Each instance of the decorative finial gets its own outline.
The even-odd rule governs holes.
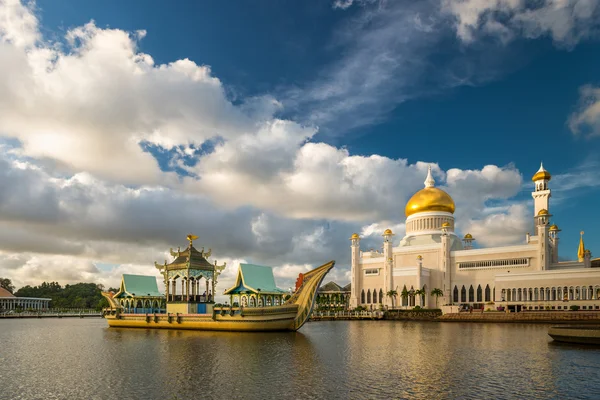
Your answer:
[[[580,240],[578,248],[578,258],[579,262],[583,262],[585,254],[585,247],[583,239],[584,231],[581,231],[580,234]]]
[[[433,187],[434,187],[435,183],[435,181],[432,175],[431,169],[431,165],[429,165],[428,168],[428,174],[424,183],[424,184],[426,188]]]
[[[186,238],[190,243],[190,246],[192,246],[193,242],[193,240],[198,239],[198,236],[192,234],[188,234]]]
[[[421,255],[418,255],[417,258],[417,260],[421,261],[423,258]]]

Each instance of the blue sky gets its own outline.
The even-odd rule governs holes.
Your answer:
[[[408,196],[420,187],[427,162],[436,164],[436,179],[454,195],[464,223],[457,228],[495,237],[480,245],[515,243],[531,220],[531,180],[541,161],[556,178],[551,183],[553,220],[562,228],[561,255],[574,257],[581,229],[594,256],[600,255],[597,201],[600,190],[597,171],[600,167],[600,119],[595,107],[600,76],[600,7],[574,0],[561,10],[554,1],[492,2],[480,8],[472,1],[435,0],[419,2],[340,1],[206,2],[110,1],[100,3],[39,0],[25,12],[38,18],[32,29],[5,34],[7,43],[32,56],[32,48],[57,51],[48,61],[58,71],[59,59],[81,62],[66,74],[74,79],[66,94],[84,86],[97,88],[90,103],[91,117],[54,97],[42,104],[55,111],[69,108],[51,143],[64,143],[61,150],[33,143],[39,129],[21,121],[0,126],[11,160],[26,160],[47,175],[35,179],[80,179],[83,186],[96,182],[113,192],[151,188],[148,203],[127,205],[126,194],[119,206],[152,210],[173,205],[156,200],[157,192],[172,194],[180,205],[199,195],[213,215],[239,215],[228,226],[246,226],[239,232],[252,232],[260,251],[246,255],[252,243],[232,243],[236,251],[220,248],[227,258],[289,264],[290,277],[302,263],[300,241],[324,241],[347,263],[344,241],[353,231],[361,231],[369,244],[378,245],[372,230],[392,226],[402,229],[404,205]],[[120,91],[109,82],[119,80],[119,57],[110,53],[87,56],[86,49],[114,46],[116,50],[132,45],[131,56],[149,55],[154,69],[187,59],[195,64],[185,67],[207,76],[206,87],[170,78]],[[134,231],[128,238],[84,231],[97,245],[74,244],[75,230],[65,227],[62,245],[86,248],[77,254],[91,263],[118,265],[129,263],[123,257],[107,260],[98,258],[99,247],[133,245],[157,255],[162,244],[176,242],[177,226],[170,226],[141,245]],[[343,190],[304,209],[303,196],[326,189],[337,175],[312,185],[302,160],[321,165],[319,159],[339,158],[353,196],[343,207]],[[95,153],[78,158],[73,155],[83,153],[78,143],[85,136],[87,150],[97,145],[93,135],[106,138],[106,156],[101,144]],[[304,232],[302,238],[290,234],[286,245],[279,243],[274,225]],[[277,202],[278,180],[299,185]],[[145,108],[152,98],[152,111],[128,122],[126,113]],[[109,149],[126,148],[135,139],[142,150],[120,154]],[[112,32],[112,36],[100,45],[92,40]],[[158,217],[149,227],[160,230]],[[323,160],[323,172],[334,169]],[[494,172],[483,172],[486,165],[495,166]],[[453,168],[460,178],[448,179]],[[288,121],[282,126],[271,125],[273,121]],[[16,34],[27,39],[19,46]],[[214,233],[232,239],[230,232]],[[48,118],[31,113],[29,119]],[[261,134],[260,124],[271,127]],[[293,250],[276,251],[277,245]],[[343,239],[322,238],[334,234]],[[184,229],[197,229],[190,222]],[[8,19],[24,16],[10,13]]]

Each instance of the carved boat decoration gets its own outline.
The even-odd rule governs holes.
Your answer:
[[[331,261],[301,275],[297,289],[287,301],[280,306],[258,307],[214,307],[211,313],[203,314],[184,314],[178,313],[156,314],[125,314],[120,304],[112,297],[112,293],[102,293],[109,303],[110,307],[105,309],[103,314],[110,327],[164,329],[178,329],[245,332],[250,331],[295,331],[301,328],[308,319],[314,306],[317,294],[317,290],[328,272],[334,267],[335,261]]]

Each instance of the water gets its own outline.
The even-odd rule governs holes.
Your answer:
[[[579,398],[600,399],[600,348],[554,344],[547,335],[547,325],[437,323],[386,321],[344,321],[307,323],[298,333],[253,333],[249,334],[152,330],[108,329],[103,319],[37,319],[33,320],[0,320],[0,399],[190,399],[194,398],[309,399],[470,398],[474,399]]]

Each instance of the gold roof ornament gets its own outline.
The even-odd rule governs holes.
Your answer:
[[[423,259],[422,255],[418,255],[417,258],[417,260],[421,261]]]
[[[548,171],[544,169],[543,164],[542,162],[540,168],[537,172],[536,172],[532,178],[532,181],[545,180],[546,180],[550,181],[551,177],[551,175]]]
[[[350,239],[351,240],[356,239],[360,239],[360,237],[357,233],[353,233]]]
[[[581,231],[580,234],[580,240],[578,248],[578,253],[577,251],[578,259],[581,261],[579,262],[583,261],[585,254],[585,247],[583,239],[584,231]]]
[[[548,229],[551,231],[556,231],[556,232],[560,231],[560,230],[556,224],[554,224]]]
[[[414,194],[407,203],[405,209],[405,214],[407,217],[416,213],[432,211],[440,211],[454,213],[455,209],[455,203],[449,194],[442,190],[434,186],[435,182],[432,176],[431,169],[429,165],[427,178],[424,183],[425,187]]]
[[[394,235],[391,229],[390,230],[389,228],[385,230],[383,235],[385,236],[386,235]]]
[[[473,236],[469,233],[467,233],[464,237],[465,240],[474,240]]]
[[[549,214],[548,210],[544,209],[542,209],[538,212],[538,216],[540,216],[549,215]]]
[[[445,222],[441,224],[442,228],[447,228],[451,226],[452,225],[448,222]]]
[[[188,234],[186,237],[186,238],[190,243],[191,246],[193,244],[193,240],[195,240],[199,238],[198,236],[192,234]]]

